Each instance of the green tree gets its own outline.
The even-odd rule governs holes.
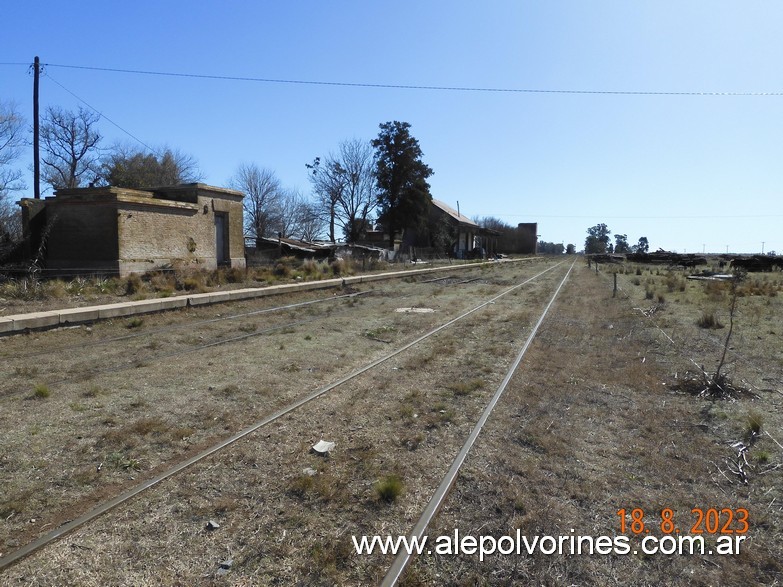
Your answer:
[[[576,250],[576,246],[570,243],[566,246],[566,254],[570,255],[575,254]]]
[[[649,243],[647,237],[642,236],[644,237],[640,237],[638,243],[636,247],[636,252],[641,253],[647,253],[649,250]]]
[[[539,241],[538,244],[537,252],[541,254],[546,254],[559,255],[564,253],[564,247],[562,243],[556,243],[543,241]]]
[[[623,234],[615,234],[615,243],[614,252],[620,254],[627,253],[631,250],[629,245],[627,241],[627,235]]]
[[[137,150],[119,145],[114,147],[111,153],[104,159],[102,167],[102,175],[105,182],[112,186],[136,189],[169,186],[198,181],[201,177],[194,159],[189,156],[167,148],[158,155]]]
[[[431,168],[422,162],[422,152],[418,142],[410,133],[410,123],[394,121],[381,124],[379,136],[371,142],[375,152],[375,176],[378,195],[379,219],[389,234],[390,248],[393,248],[395,235],[400,230],[418,228],[424,224],[428,216],[431,199],[427,179],[433,172]]]
[[[606,224],[602,223],[587,229],[588,235],[585,242],[585,254],[605,254],[609,250],[610,242],[609,236],[611,233]]]
[[[450,223],[444,216],[435,216],[430,219],[429,224],[430,245],[435,249],[438,254],[443,255],[449,254],[457,238],[456,227]]]

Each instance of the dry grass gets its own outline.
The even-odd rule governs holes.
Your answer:
[[[128,299],[141,299],[212,291],[218,288],[227,289],[242,287],[254,287],[285,282],[296,282],[304,280],[317,280],[356,274],[363,270],[369,273],[403,268],[376,261],[363,263],[352,259],[340,259],[333,261],[300,260],[293,257],[285,257],[268,266],[248,268],[222,268],[211,271],[188,268],[176,268],[164,271],[152,271],[142,275],[134,274],[125,278],[98,276],[80,276],[69,280],[32,277],[16,279],[4,279],[0,274],[0,315],[9,315],[28,312],[116,302]]]
[[[581,270],[574,274],[487,426],[430,534],[507,534],[518,528],[526,534],[612,534],[618,531],[617,509],[639,507],[653,513],[667,506],[686,517],[694,506],[749,507],[753,522],[753,545],[739,558],[550,556],[494,557],[482,563],[475,557],[421,557],[406,578],[407,584],[684,584],[772,584],[780,575],[780,484],[776,476],[782,453],[766,435],[783,437],[776,393],[759,392],[760,403],[706,401],[670,390],[673,375],[684,371],[684,359],[638,311],[647,285],[673,296],[655,316],[678,341],[711,333],[697,327],[688,296],[702,295],[688,283],[685,292],[668,292],[661,276],[642,274],[635,299],[613,298],[604,276]],[[351,534],[408,532],[518,350],[555,279],[512,295],[233,446],[7,571],[2,579],[30,584],[129,585],[178,584],[377,584],[391,560],[382,556],[359,557],[351,551]],[[302,391],[312,389],[400,345],[470,305],[474,291],[500,291],[502,282],[519,281],[523,272],[514,266],[483,275],[487,283],[452,287],[397,283],[356,305],[341,304],[330,312],[280,317],[279,324],[309,316],[319,321],[247,340],[239,347],[213,347],[208,354],[185,355],[131,371],[99,374],[88,384],[58,384],[33,421],[26,420],[13,395],[4,397],[1,418],[18,421],[17,437],[4,436],[0,464],[9,474],[11,518],[0,522],[3,538],[33,536],[30,513],[47,524],[59,507],[72,516],[79,499],[125,483],[276,410]],[[754,434],[749,485],[742,485],[728,472],[735,455],[728,444]],[[394,475],[405,485],[392,501],[380,496],[378,483]],[[33,467],[59,491],[48,494],[20,473]],[[437,308],[435,314],[395,315],[394,308],[415,303]],[[99,360],[135,357],[148,342],[139,341]],[[327,458],[313,454],[309,448],[321,438],[338,443]],[[232,331],[217,322],[199,333],[209,342]],[[370,340],[364,333],[389,326],[390,344]],[[227,577],[217,578],[218,563],[229,558],[234,560]],[[62,462],[68,453],[73,467],[65,476],[50,463]],[[37,378],[52,381],[49,361],[41,361]],[[160,337],[161,349],[187,343],[169,335]],[[31,377],[13,373],[13,362],[6,367],[12,386]],[[84,412],[60,408],[78,400],[88,407]],[[98,475],[93,464],[109,455],[113,458]],[[219,522],[219,530],[205,531],[208,520]],[[28,351],[47,344],[28,340]],[[59,449],[54,440],[75,438]],[[204,311],[207,316],[226,311],[216,307]],[[100,336],[73,330],[67,336]],[[22,461],[19,442],[29,445]],[[762,304],[757,321],[767,323]],[[57,357],[57,368],[73,364]]]
[[[661,523],[660,510],[671,507],[682,526],[691,527],[692,507],[747,507],[754,520],[745,552],[740,557],[662,556],[492,556],[481,564],[476,556],[417,558],[403,585],[431,585],[438,576],[460,577],[454,584],[465,585],[501,584],[582,585],[632,584],[653,585],[777,584],[783,576],[780,543],[783,525],[771,516],[782,490],[773,463],[783,463],[783,452],[768,438],[763,439],[766,448],[752,447],[749,485],[729,472],[736,456],[728,444],[737,440],[760,439],[776,404],[775,395],[765,395],[764,408],[747,408],[744,402],[709,402],[669,391],[670,378],[694,348],[673,347],[624,300],[611,301],[611,288],[598,276],[581,274],[578,287],[570,287],[557,307],[558,322],[565,325],[570,318],[580,326],[567,330],[545,326],[467,464],[447,505],[429,535],[450,534],[458,527],[462,534],[503,536],[519,530],[526,536],[545,535],[615,535],[619,530],[618,509],[643,508],[654,526]],[[645,298],[644,284],[638,284],[638,296]],[[779,431],[783,423],[778,415],[773,426]]]

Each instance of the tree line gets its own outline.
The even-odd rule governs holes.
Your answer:
[[[514,227],[495,217],[490,216],[488,217],[478,217],[473,219],[479,226],[493,230],[500,233],[497,243],[497,249],[504,252],[513,253],[524,252],[527,244],[527,235],[522,234],[518,227]],[[554,255],[567,254],[575,254],[576,250],[575,245],[571,244],[555,243],[542,240],[538,240],[536,244],[536,252],[542,254],[550,254]]]
[[[361,240],[372,226],[380,224],[393,248],[395,236],[408,229],[427,232],[434,247],[446,250],[452,245],[453,236],[447,226],[429,224],[430,186],[427,180],[434,172],[424,161],[421,147],[407,122],[391,121],[379,125],[378,135],[372,140],[351,139],[340,142],[334,151],[316,156],[302,166],[312,188],[309,194],[284,186],[273,170],[253,162],[241,163],[227,185],[244,193],[245,236],[257,242],[266,237],[294,238],[309,241],[321,239],[355,242]],[[41,180],[53,190],[94,186],[112,186],[136,189],[153,188],[200,181],[203,177],[194,157],[170,147],[151,149],[120,143],[104,148],[102,135],[99,129],[100,115],[82,107],[73,111],[53,106],[45,109],[40,130],[41,160]],[[21,233],[16,195],[27,188],[22,181],[22,173],[15,165],[29,141],[26,122],[12,103],[0,102],[0,236],[20,237]],[[514,253],[524,249],[528,235],[494,217],[474,218],[480,226],[499,232],[497,250]],[[538,252],[546,254],[575,253],[575,245],[538,241]]]
[[[245,236],[255,239],[282,236],[310,241],[325,237],[332,241],[342,238],[348,242],[359,241],[374,222],[380,222],[393,243],[394,235],[406,229],[418,229],[426,223],[431,197],[428,179],[434,171],[424,163],[422,149],[406,122],[393,121],[381,124],[377,137],[370,141],[355,139],[340,142],[335,151],[315,158],[303,166],[313,190],[309,196],[284,186],[273,171],[256,163],[242,163],[228,182],[228,186],[244,193]],[[145,149],[119,143],[104,149],[99,128],[100,115],[82,107],[73,111],[53,106],[46,109],[40,126],[41,180],[53,190],[95,186],[111,186],[138,189],[160,187],[200,181],[203,177],[193,157],[173,148]],[[26,189],[19,169],[15,166],[29,140],[25,121],[13,103],[0,102],[0,236],[19,238],[21,230],[15,196]]]
[[[646,236],[639,237],[637,244],[629,245],[627,234],[614,234],[615,243],[612,243],[610,238],[611,232],[606,224],[601,223],[587,229],[588,236],[586,237],[584,250],[585,254],[604,254],[647,253],[649,250],[649,242]]]

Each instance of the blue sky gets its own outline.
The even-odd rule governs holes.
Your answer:
[[[652,247],[683,252],[783,252],[783,94],[761,96],[503,92],[375,88],[154,76],[69,68],[62,65],[218,76],[367,84],[590,92],[783,93],[783,4],[775,2],[682,1],[456,1],[214,2],[146,1],[19,2],[4,2],[0,78],[0,100],[13,100],[30,119],[32,82],[27,66],[37,54],[46,67],[41,83],[41,104],[76,109],[82,100],[149,146],[170,146],[196,157],[207,184],[226,185],[240,164],[247,161],[274,170],[285,186],[309,192],[305,164],[336,149],[342,139],[374,139],[380,123],[393,120],[409,121],[431,168],[432,195],[471,216],[495,216],[511,224],[537,221],[542,240],[583,245],[587,228],[601,222],[633,243],[646,235]],[[104,118],[100,123],[106,148],[116,141],[135,141]]]

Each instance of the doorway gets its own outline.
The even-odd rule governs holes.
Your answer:
[[[228,225],[227,213],[215,213],[215,231],[216,253],[216,261],[218,266],[230,264],[229,250]]]

